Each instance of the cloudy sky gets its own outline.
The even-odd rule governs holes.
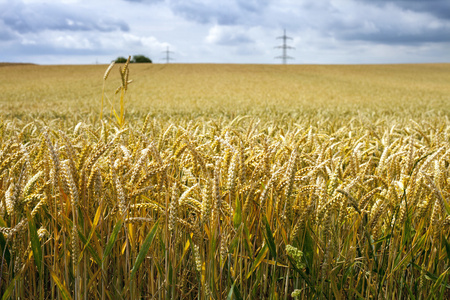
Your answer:
[[[43,64],[75,64],[108,63],[117,56],[143,54],[149,57],[156,63],[164,63],[165,51],[168,46],[175,63],[255,63],[272,64],[281,62],[276,56],[281,55],[281,38],[284,28],[289,36],[288,45],[295,48],[287,52],[293,59],[289,63],[304,64],[406,63],[450,62],[450,0],[233,0],[54,0],[50,1],[28,0],[0,0],[0,62],[29,62]]]

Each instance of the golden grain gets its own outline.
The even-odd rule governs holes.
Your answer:
[[[446,68],[442,69],[441,77],[417,72],[425,67],[408,68],[422,80],[414,80],[401,67],[373,66],[367,80],[356,67],[332,67],[292,66],[284,69],[261,66],[240,66],[250,72],[257,69],[272,70],[274,74],[251,75],[273,84],[261,87],[250,75],[245,82],[234,66],[225,68],[168,66],[158,74],[179,88],[169,88],[156,78],[148,97],[142,90],[145,80],[137,80],[130,86],[129,70],[144,70],[139,66],[127,63],[120,71],[120,91],[136,92],[127,104],[127,120],[86,118],[87,114],[66,114],[67,110],[55,105],[66,118],[42,118],[48,113],[38,112],[42,120],[24,121],[6,114],[0,119],[0,247],[3,253],[0,292],[11,291],[12,298],[32,298],[41,288],[45,299],[65,298],[64,289],[74,298],[95,298],[224,299],[230,297],[248,299],[284,298],[295,290],[299,299],[326,298],[400,298],[410,294],[407,286],[414,286],[424,299],[446,295],[448,288],[445,284],[435,284],[449,272],[446,251],[450,227],[448,205],[450,153],[448,139],[450,124],[445,115],[430,112],[426,115],[419,112],[424,106],[406,89],[413,82],[420,86],[411,88],[431,102],[428,107],[447,107],[448,93]],[[413,99],[409,107],[395,98],[404,95],[404,99]],[[111,63],[102,78],[112,80]],[[245,87],[253,91],[244,96],[235,92]],[[183,81],[173,70],[186,72]],[[359,80],[363,88],[355,89],[354,80]],[[388,69],[398,75],[386,79]],[[6,98],[15,99],[5,87]],[[44,272],[38,272],[40,256]],[[231,83],[224,90],[223,81]],[[105,93],[114,92],[107,86]]]

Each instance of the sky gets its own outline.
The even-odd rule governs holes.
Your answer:
[[[0,62],[25,62],[41,64],[107,64],[119,56],[124,56],[140,54],[151,58],[154,63],[165,63],[167,48],[173,63],[232,63],[278,64],[283,61],[276,57],[281,56],[283,40],[279,38],[285,30],[290,39],[286,40],[288,46],[289,64],[357,64],[450,62],[450,0],[231,0],[56,0],[50,1],[28,0],[0,0]]]

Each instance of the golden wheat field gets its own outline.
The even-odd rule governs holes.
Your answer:
[[[306,118],[314,118],[320,113],[319,120],[338,117],[349,119],[360,116],[372,117],[376,120],[391,116],[403,119],[423,117],[449,113],[450,75],[450,64],[337,66],[279,65],[224,65],[130,64],[130,77],[133,81],[127,96],[127,116],[142,122],[147,114],[159,120],[197,118],[215,119],[219,118],[231,120],[237,116],[252,116],[264,120],[276,120],[284,116],[293,121]],[[78,121],[93,122],[98,118],[102,86],[102,79],[107,66],[103,65],[71,66],[53,66],[21,65],[0,67],[0,87],[2,91],[0,113],[5,117],[29,120],[63,118],[72,124]],[[115,65],[108,79],[105,92],[113,102],[114,91],[120,84],[119,73]]]
[[[143,64],[72,66],[0,65],[0,294],[3,299],[448,299],[450,295],[450,120],[450,64],[337,66],[307,65],[153,65]]]

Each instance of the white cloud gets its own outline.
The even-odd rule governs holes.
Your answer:
[[[44,62],[44,58],[52,62],[80,61],[97,57],[103,62],[108,62],[117,55],[140,54],[148,55],[156,62],[162,62],[163,51],[169,46],[177,62],[204,62],[277,63],[274,57],[280,55],[280,50],[274,48],[282,41],[275,39],[286,29],[289,36],[294,37],[288,44],[297,48],[287,53],[296,58],[295,63],[356,63],[450,61],[450,54],[443,50],[450,47],[450,2],[446,0],[421,1],[357,0],[194,0],[68,0],[53,2],[38,0],[0,0],[0,60],[12,60]]]

